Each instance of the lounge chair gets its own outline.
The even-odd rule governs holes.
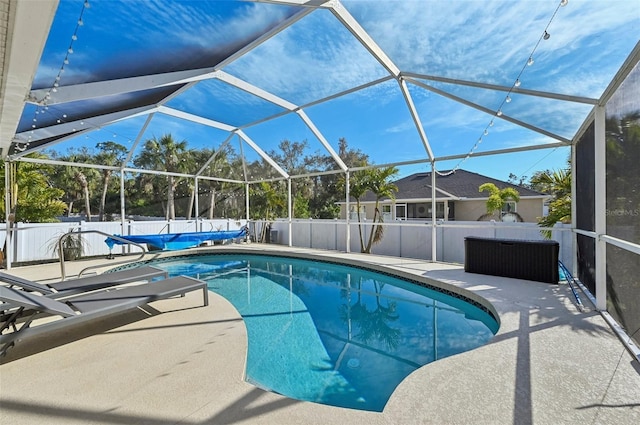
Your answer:
[[[144,281],[149,281],[157,277],[168,278],[168,272],[153,266],[143,266],[137,268],[125,269],[117,271],[88,276],[47,284],[40,283],[5,273],[0,271],[0,281],[29,291],[38,292],[48,297],[56,299],[85,292],[102,289],[133,282]]]
[[[0,355],[2,355],[19,340],[27,336],[33,336],[52,331],[67,328],[91,320],[103,318],[107,316],[136,308],[154,301],[184,294],[197,290],[202,290],[204,305],[208,305],[208,291],[206,282],[186,276],[179,276],[155,282],[123,287],[70,297],[62,301],[38,294],[15,288],[0,286],[0,306],[4,311],[0,332],[5,332],[12,328],[13,332],[0,334]],[[31,327],[33,320],[40,314],[51,316],[62,316],[61,319],[49,321]],[[32,312],[30,317],[25,318],[24,311]]]

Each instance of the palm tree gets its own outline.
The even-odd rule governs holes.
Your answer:
[[[74,178],[79,185],[81,186],[84,200],[85,202],[85,213],[87,221],[91,222],[90,199],[89,184],[87,179],[84,173],[79,170],[75,170],[74,174]]]
[[[394,167],[387,167],[382,169],[370,169],[368,173],[368,189],[372,191],[376,198],[374,210],[373,224],[367,245],[362,252],[367,253],[371,253],[371,249],[374,244],[380,242],[383,236],[384,227],[376,224],[383,222],[383,217],[379,209],[379,201],[384,198],[395,199],[395,194],[398,190],[397,186],[389,180],[398,173],[398,169]]]
[[[65,204],[61,199],[65,191],[52,187],[48,178],[52,171],[53,167],[25,162],[7,162],[3,161],[0,165],[0,193],[4,199],[5,193],[5,167],[10,167],[10,222],[53,222],[58,221],[57,217],[63,214],[66,208]],[[48,157],[41,153],[34,153],[27,156],[29,158],[47,159]],[[0,204],[0,214],[4,215],[5,204],[4,202]]]
[[[84,202],[84,211],[86,215],[86,220],[91,222],[91,216],[90,199],[91,193],[99,176],[98,170],[90,168],[86,168],[71,166],[64,166],[60,167],[56,167],[58,172],[53,175],[54,186],[65,190],[65,199],[67,203],[67,215],[73,213],[73,205],[76,200],[82,199]],[[93,154],[85,147],[80,149],[71,149],[64,155],[59,158],[66,162],[83,164],[92,162]]]
[[[256,186],[255,184],[251,189],[252,197],[255,206],[251,209],[253,219],[265,219],[267,222],[274,219],[284,211],[286,210],[286,197],[281,190],[278,190],[277,183],[261,182]],[[270,228],[270,224],[265,223],[261,230],[260,241],[266,240],[266,233]]]
[[[95,146],[99,149],[99,153],[95,157],[96,162],[102,165],[112,166],[121,165],[125,158],[128,151],[126,147],[117,143],[110,141],[99,143]],[[113,172],[111,169],[102,169],[103,184],[99,210],[99,221],[103,221],[107,193],[108,193],[109,182]]]
[[[395,167],[387,167],[382,169],[372,168],[357,172],[351,175],[349,182],[349,195],[355,199],[358,222],[359,238],[362,253],[371,253],[372,246],[381,241],[383,234],[383,227],[374,223],[381,223],[383,219],[379,209],[379,201],[384,198],[389,198],[393,199],[398,189],[396,185],[388,180],[399,172]],[[368,237],[366,245],[363,236],[361,217],[361,198],[370,190],[376,197],[373,220],[374,224]],[[346,182],[345,178],[341,178],[340,183],[343,188]]]
[[[552,198],[549,204],[549,211],[547,216],[539,218],[538,223],[540,227],[553,227],[557,222],[566,223],[570,223],[572,218],[571,211],[571,174],[570,169],[563,169],[554,171],[546,170],[535,174],[531,179],[532,186],[538,191],[549,194]],[[542,230],[541,232],[545,238],[550,239],[552,234],[551,230]]]
[[[224,178],[231,178],[233,168],[242,169],[241,163],[234,166],[229,162],[233,155],[232,149],[227,146],[219,149],[215,151],[207,149],[194,152],[195,161],[202,163],[207,161],[213,157],[213,159],[208,166],[203,172],[204,175],[213,177]],[[218,192],[229,186],[229,183],[213,180],[208,181],[209,193],[209,201],[207,217],[211,220],[215,217],[216,204]]]
[[[361,245],[361,251],[364,252],[364,242],[361,221],[361,199],[368,190],[367,170],[358,172],[351,175],[349,181],[349,195],[355,199],[356,203],[356,211],[358,224],[360,247]],[[342,179],[340,181],[340,185],[344,187],[346,180]]]
[[[159,139],[154,137],[146,141],[142,152],[134,159],[134,164],[141,167],[154,169],[159,171],[174,172],[183,172],[185,168],[187,160],[187,141],[176,142],[170,134],[165,134]],[[167,178],[167,184],[166,188],[167,200],[165,212],[166,219],[175,219],[176,215],[175,210],[175,193],[179,179],[172,175]]]

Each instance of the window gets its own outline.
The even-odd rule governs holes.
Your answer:
[[[392,220],[391,205],[382,205],[382,215],[383,221],[387,222]]]
[[[502,207],[501,216],[503,222],[515,222],[519,221],[518,219],[516,206],[517,204],[513,201],[506,201]]]
[[[505,201],[505,202],[502,208],[502,215],[508,214],[511,213],[516,213],[517,211],[517,206],[516,202],[512,201]]]
[[[349,219],[352,220],[358,220],[358,215],[356,212],[356,207],[357,206],[354,205],[350,206]],[[360,219],[365,221],[366,217],[366,206],[362,205],[360,207]]]

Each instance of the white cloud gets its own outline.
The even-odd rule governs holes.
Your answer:
[[[284,31],[228,67],[227,71],[244,79],[259,87],[269,90],[290,101],[300,104],[330,95],[379,78],[385,74],[382,68],[368,53],[327,11],[319,10],[306,17],[291,28]]]

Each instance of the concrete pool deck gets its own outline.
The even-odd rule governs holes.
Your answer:
[[[587,311],[579,312],[568,285],[556,285],[466,273],[461,266],[411,259],[251,244],[242,248],[267,252],[272,249],[352,259],[377,264],[429,278],[470,290],[490,301],[500,315],[501,326],[497,335],[485,346],[426,365],[405,379],[393,394],[382,413],[356,411],[289,399],[257,388],[243,381],[247,336],[242,319],[226,300],[211,293],[209,307],[201,307],[201,293],[192,293],[183,298],[158,301],[143,309],[92,325],[17,344],[0,364],[0,423],[15,424],[370,424],[640,424],[640,365],[619,340],[604,319],[593,308],[586,296],[581,297]],[[58,263],[10,269],[13,274],[42,281],[60,274]],[[92,263],[110,263],[104,259],[67,263],[69,275]],[[226,247],[214,247],[217,253]]]

